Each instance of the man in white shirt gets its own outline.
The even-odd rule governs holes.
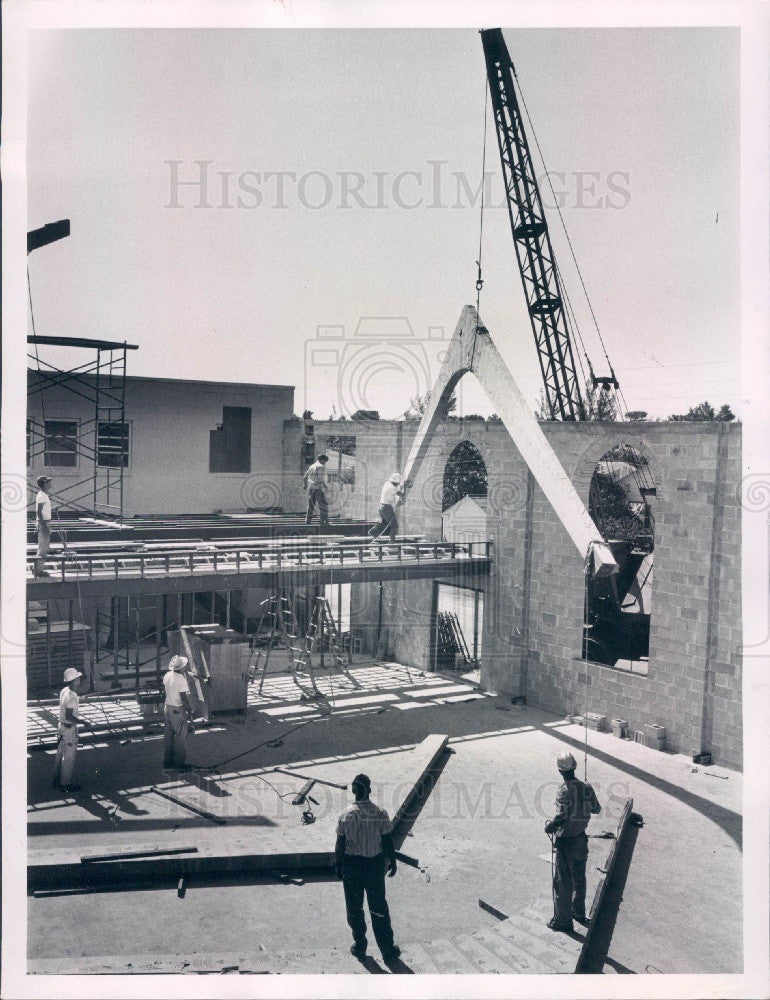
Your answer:
[[[395,875],[397,867],[389,817],[387,812],[370,801],[371,781],[366,774],[358,774],[351,785],[356,801],[342,812],[338,820],[335,853],[335,865],[338,878],[342,879],[346,905],[347,920],[355,940],[350,950],[356,958],[363,959],[366,955],[367,943],[363,901],[366,894],[374,936],[386,963],[394,962],[400,954],[400,949],[395,945],[388,906],[385,895],[385,877],[386,861],[388,877]]]
[[[398,524],[395,507],[402,501],[404,491],[401,474],[394,473],[382,488],[379,507],[380,522],[372,527],[369,531],[369,535],[374,539],[388,530],[391,543],[395,543]]]
[[[326,494],[326,485],[327,481],[326,466],[329,457],[325,454],[321,454],[316,461],[308,467],[303,477],[303,486],[308,492],[308,500],[306,518],[306,525],[311,523],[316,503],[318,503],[320,524],[323,528],[329,526],[328,515],[328,502]]]
[[[81,786],[72,782],[78,741],[78,723],[82,721],[90,728],[89,724],[80,719],[78,690],[82,673],[74,668],[69,668],[64,671],[63,680],[65,685],[60,692],[59,707],[58,742],[53,780],[53,786],[67,792],[77,791]]]
[[[188,724],[192,722],[193,714],[189,698],[189,685],[184,673],[188,665],[187,657],[176,655],[170,659],[168,670],[163,678],[165,693],[164,716],[164,769],[185,769]]]
[[[37,480],[38,490],[35,501],[36,521],[38,540],[38,548],[35,563],[35,577],[47,577],[51,575],[44,571],[44,561],[50,550],[52,509],[49,491],[52,480],[46,476],[40,476]]]

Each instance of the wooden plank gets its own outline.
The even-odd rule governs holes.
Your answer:
[[[189,810],[210,820],[215,823],[223,825],[228,822],[224,817],[218,816],[187,801],[170,793],[160,789],[155,785],[149,790]]]
[[[84,856],[80,859],[82,864],[105,862],[135,858],[197,853],[199,849],[193,845],[192,847],[176,848],[159,848],[137,851],[88,856]]]

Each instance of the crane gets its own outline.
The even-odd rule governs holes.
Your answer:
[[[498,143],[511,230],[551,419],[574,421],[616,418],[615,394],[620,387],[605,350],[610,375],[596,376],[587,354],[589,380],[585,392],[581,391],[568,319],[569,301],[563,290],[518,99],[516,71],[500,28],[481,31],[489,90]],[[649,655],[649,613],[628,613],[624,601],[632,587],[640,594],[651,573],[654,544],[654,518],[647,499],[657,493],[646,462],[631,447],[623,445],[604,455],[601,475],[592,478],[590,511],[621,569],[616,577],[586,579],[584,654],[614,665],[618,656],[633,658]],[[630,476],[637,485],[637,497],[632,501],[621,483]],[[480,261],[477,292],[481,286]]]
[[[550,418],[573,421],[589,419],[593,415],[591,403],[597,388],[608,398],[611,390],[619,388],[614,372],[607,376],[596,377],[588,360],[592,388],[584,400],[576,367],[561,282],[514,83],[516,72],[500,29],[487,29],[481,33],[511,229],[527,306],[534,335]]]

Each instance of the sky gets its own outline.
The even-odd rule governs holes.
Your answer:
[[[386,417],[401,415],[413,395],[428,389],[463,306],[476,300],[486,76],[480,37],[470,30],[108,30],[32,31],[29,44],[28,227],[68,217],[72,236],[29,256],[30,281],[36,333],[127,340],[140,346],[129,358],[130,374],[296,385],[296,412],[309,407],[319,419],[371,407]],[[616,29],[505,29],[505,37],[593,310],[629,408],[666,418],[706,399],[740,411],[739,268],[739,42],[737,29]],[[490,117],[485,160],[489,183],[483,226],[481,316],[528,398],[537,405],[541,381],[502,193],[497,145]],[[536,160],[555,252],[596,373],[608,370],[550,191]],[[482,390],[468,377],[461,385],[460,413],[491,412]]]

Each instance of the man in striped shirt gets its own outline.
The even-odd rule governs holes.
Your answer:
[[[371,782],[367,775],[359,774],[353,779],[352,786],[355,802],[343,811],[338,820],[335,858],[337,875],[343,882],[348,924],[353,932],[354,942],[350,950],[356,958],[363,959],[366,955],[367,942],[363,902],[366,893],[374,936],[386,963],[396,961],[401,951],[394,943],[389,911],[385,895],[385,879],[386,861],[388,877],[395,875],[397,867],[388,813],[370,801]]]

